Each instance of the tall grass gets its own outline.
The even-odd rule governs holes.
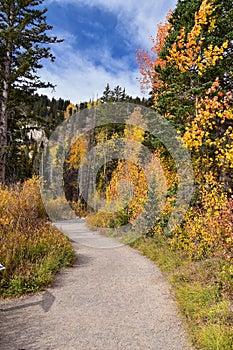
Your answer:
[[[68,239],[47,221],[40,195],[39,180],[35,178],[25,181],[22,185],[15,185],[14,187],[0,188],[0,263],[4,265],[5,269],[0,272],[0,296],[5,297],[13,295],[18,296],[22,294],[39,290],[46,286],[50,285],[53,279],[53,274],[61,268],[69,265],[73,262],[75,255],[71,244]]]

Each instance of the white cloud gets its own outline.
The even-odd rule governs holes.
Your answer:
[[[57,85],[56,92],[51,93],[47,90],[42,92],[50,96],[59,97],[69,99],[75,103],[82,101],[86,101],[101,95],[107,83],[113,88],[117,85],[126,88],[126,92],[133,96],[142,96],[139,84],[136,79],[139,75],[138,71],[130,69],[130,58],[114,59],[111,55],[106,47],[101,47],[101,50],[93,51],[89,48],[81,52],[75,52],[73,47],[77,47],[78,37],[64,31],[56,29],[56,35],[65,39],[64,43],[60,44],[54,48],[56,59],[55,63],[51,64],[46,63],[45,67],[41,72],[42,79],[49,81]],[[46,0],[45,3],[59,2],[62,6],[80,3],[84,6],[95,6],[100,7],[113,13],[117,16],[118,22],[117,30],[120,30],[127,40],[132,43],[136,50],[139,46],[149,50],[151,46],[149,39],[150,35],[155,35],[157,28],[156,24],[165,18],[168,10],[175,7],[176,0],[145,0],[139,3],[134,0]],[[100,63],[97,67],[94,63],[93,56]]]
[[[142,2],[138,2],[134,0],[46,0],[47,3],[57,2],[64,6],[67,4],[80,4],[88,6],[92,6],[101,7],[117,15],[119,23],[120,30],[124,33],[136,43],[143,46],[150,46],[150,43],[146,41],[151,35],[155,35],[157,28],[157,24],[165,19],[168,10],[176,8],[175,7],[177,0],[145,0]]]
[[[138,75],[138,71],[129,71],[126,59],[120,60],[113,59],[105,49],[104,53],[95,51],[95,56],[103,54],[101,57],[101,65],[95,66],[88,56],[91,56],[90,52],[85,56],[78,52],[67,49],[63,51],[64,55],[58,54],[57,57],[57,63],[48,64],[40,73],[43,80],[50,81],[55,85],[57,85],[55,92],[49,91],[49,89],[39,91],[51,97],[69,99],[74,103],[78,103],[83,101],[87,101],[91,98],[95,99],[101,96],[107,83],[113,88],[117,85],[119,85],[126,88],[126,92],[134,97],[142,95],[140,91],[139,84],[136,79]],[[62,50],[61,45],[58,51]]]

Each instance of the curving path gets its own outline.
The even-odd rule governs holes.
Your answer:
[[[0,319],[1,323],[0,334],[0,350],[7,350],[95,350],[189,350],[182,324],[177,314],[177,309],[169,290],[169,285],[158,268],[153,263],[136,251],[126,246],[117,247],[116,241],[104,237],[95,232],[89,232],[82,220],[75,220],[56,223],[57,227],[71,237],[78,256],[76,265],[57,274],[53,287],[44,292],[20,299],[0,302]]]

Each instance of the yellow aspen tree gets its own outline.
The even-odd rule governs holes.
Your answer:
[[[85,157],[88,147],[88,143],[87,138],[83,135],[81,135],[77,138],[71,143],[72,145],[70,150],[68,160],[67,158],[66,162],[71,170],[72,167],[74,170],[78,170],[81,162],[84,157]]]
[[[107,201],[115,200],[119,193],[118,188],[118,184],[123,181],[129,182],[132,188],[126,186],[125,191],[119,199],[119,202],[124,202],[124,198],[132,198],[128,206],[128,213],[131,218],[135,217],[143,210],[143,206],[146,200],[147,188],[147,180],[143,169],[139,164],[139,158],[142,147],[142,143],[144,139],[144,129],[146,126],[143,120],[140,107],[136,107],[132,113],[128,117],[124,132],[124,140],[126,144],[126,150],[125,159],[119,162],[117,167],[113,173],[111,180],[107,188],[106,193]],[[126,159],[130,153],[130,161]]]
[[[228,45],[228,39],[219,47],[210,43],[206,49],[204,46],[205,34],[203,30],[203,26],[208,26],[207,32],[210,33],[216,26],[216,19],[213,14],[215,8],[213,0],[203,0],[199,10],[195,15],[195,23],[191,31],[187,35],[187,39],[185,33],[185,28],[180,29],[180,34],[169,50],[166,58],[168,62],[175,65],[181,72],[192,71],[196,71],[199,76],[202,76],[208,67],[215,66],[218,60],[223,58],[223,54]]]
[[[213,171],[217,179],[224,182],[229,181],[226,178],[226,173],[230,173],[233,166],[233,110],[232,106],[233,96],[231,91],[225,92],[222,90],[218,79],[216,79],[211,88],[207,90],[205,97],[201,98],[197,105],[197,113],[193,120],[187,125],[183,136],[183,140],[188,148],[196,155],[195,160],[197,169],[201,169],[206,172]]]

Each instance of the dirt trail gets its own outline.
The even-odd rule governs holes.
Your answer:
[[[169,285],[158,268],[150,261],[132,249],[126,246],[116,247],[116,242],[89,231],[85,226],[84,222],[76,220],[57,223],[57,226],[70,236],[78,255],[78,259],[75,266],[59,273],[56,277],[53,287],[44,292],[18,300],[4,301],[0,303],[1,313],[0,350],[46,350],[50,349],[71,350],[140,350],[190,350],[181,322],[177,314],[177,309],[169,290]]]

